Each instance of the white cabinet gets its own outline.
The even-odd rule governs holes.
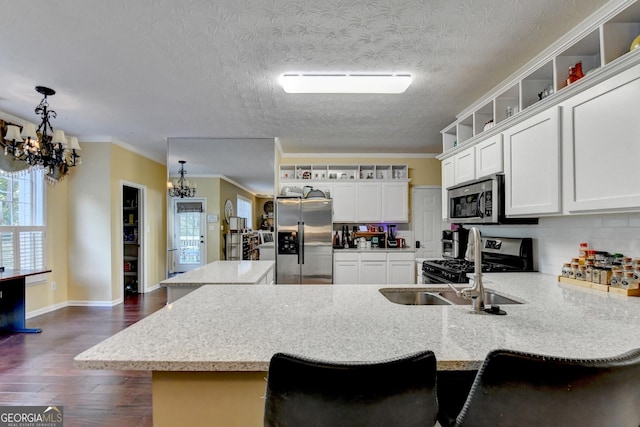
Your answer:
[[[443,159],[441,166],[442,182],[442,217],[445,222],[448,217],[448,201],[447,188],[451,186],[455,185],[454,180],[454,165],[453,158]]]
[[[347,222],[354,221],[357,217],[357,208],[356,203],[357,191],[356,193],[357,184],[353,182],[347,182],[343,183],[333,183],[331,196],[333,200],[333,222]]]
[[[387,254],[384,252],[374,252],[370,253],[360,253],[360,283],[365,284],[386,284],[387,276]]]
[[[357,189],[356,203],[357,205],[357,212],[356,221],[365,222],[378,222],[382,221],[382,204],[381,200],[382,190],[381,183],[377,182],[364,182],[358,184]]]
[[[334,253],[333,283],[334,285],[345,284],[360,284],[360,279],[359,273],[360,269],[360,258],[358,252],[338,251]]]
[[[640,110],[640,64],[571,98],[563,106],[563,173],[564,185],[563,198],[565,211],[569,213],[588,211],[598,211],[629,209],[638,210],[640,206],[640,169],[639,165],[640,153],[640,119],[637,114]]]
[[[409,217],[408,210],[409,203],[408,200],[408,182],[384,182],[382,185],[382,192],[381,203],[382,213],[381,220],[387,222],[408,222]]]
[[[502,133],[491,137],[479,143],[475,146],[476,178],[479,178],[495,174],[504,172],[503,161],[503,148]]]
[[[476,168],[475,153],[475,147],[471,147],[453,156],[454,158],[454,183],[457,184],[473,180],[475,179],[476,175],[475,166]]]
[[[387,253],[387,284],[414,284],[416,279],[415,274],[415,266],[416,268],[415,258],[413,253],[400,252],[396,253]]]
[[[415,253],[406,251],[391,252],[379,251],[363,252],[352,250],[336,250],[334,254],[333,285],[348,284],[415,284]]]
[[[553,107],[519,123],[508,129],[504,133],[505,179],[505,212],[507,216],[523,216],[560,213],[560,134],[559,107]]]

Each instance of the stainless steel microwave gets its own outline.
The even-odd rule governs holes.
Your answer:
[[[449,223],[466,224],[538,224],[538,218],[505,218],[505,194],[504,175],[497,174],[486,177],[479,180],[448,188],[448,219]]]
[[[457,186],[452,187],[448,189],[448,219],[450,223],[471,224],[477,224],[498,223],[501,209],[504,207],[504,177],[501,175],[494,175],[485,179]],[[499,205],[502,194],[502,206]]]

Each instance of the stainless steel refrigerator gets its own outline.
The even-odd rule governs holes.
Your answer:
[[[276,264],[276,284],[332,284],[333,255],[332,238],[332,200],[323,198],[303,198],[278,197],[276,205],[276,233],[277,237]]]

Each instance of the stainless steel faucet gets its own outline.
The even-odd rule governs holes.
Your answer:
[[[465,259],[474,262],[474,271],[473,275],[470,279],[470,283],[471,287],[465,288],[459,290],[450,285],[455,290],[457,295],[464,298],[472,300],[472,310],[475,312],[484,312],[484,301],[485,297],[484,287],[482,281],[482,247],[480,231],[477,227],[471,227],[469,231],[469,236],[467,248],[465,255]]]

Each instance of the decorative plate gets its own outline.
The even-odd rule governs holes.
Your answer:
[[[265,202],[263,207],[264,211],[266,214],[270,214],[274,212],[274,202],[272,201],[268,201],[266,202]]]
[[[302,176],[302,179],[310,179],[311,177],[311,172],[309,171],[305,171]]]

